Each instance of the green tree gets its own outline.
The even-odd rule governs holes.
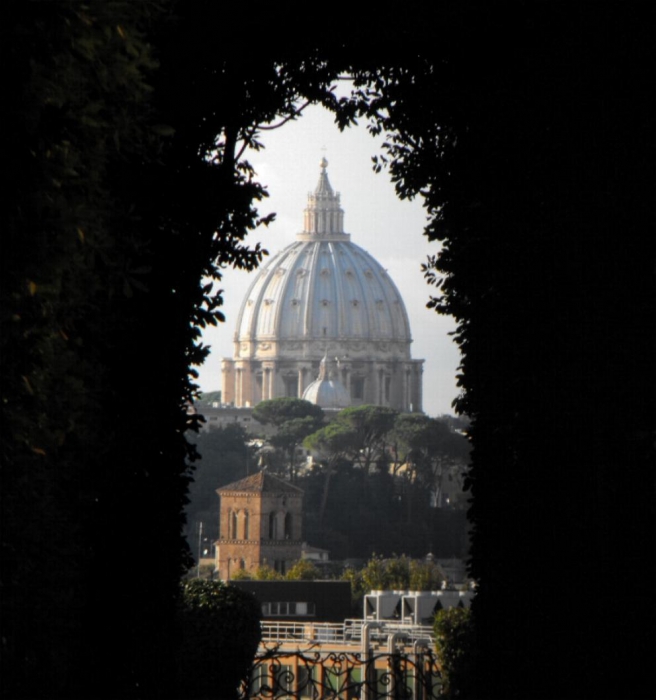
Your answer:
[[[394,590],[407,590],[410,586],[410,569],[411,562],[405,555],[387,560],[385,565],[388,582],[389,587]]]
[[[204,581],[196,579],[183,584],[180,615],[183,637],[183,641],[178,658],[178,669],[180,697],[229,699],[237,699],[239,685],[248,676],[261,636],[260,621],[261,615],[260,606],[252,594],[219,581]]]
[[[290,568],[285,577],[288,580],[315,580],[320,578],[320,572],[314,564],[309,559],[300,559]]]
[[[252,576],[251,573],[244,569],[239,569],[230,575],[231,580],[252,580]]]
[[[304,438],[303,445],[317,455],[324,473],[324,480],[318,518],[319,529],[323,526],[330,489],[330,483],[336,467],[341,462],[345,461],[348,454],[353,452],[357,437],[353,427],[334,421],[326,426]]]
[[[2,145],[6,173],[0,264],[0,351],[2,372],[0,517],[3,639],[2,654],[3,693],[8,697],[67,697],[128,696],[136,678],[146,695],[172,683],[165,670],[171,667],[175,645],[174,618],[178,579],[188,560],[180,536],[187,467],[184,433],[193,421],[183,415],[182,400],[190,398],[189,365],[202,357],[193,346],[187,310],[178,341],[145,363],[159,311],[177,326],[182,308],[172,309],[151,272],[163,248],[153,241],[144,204],[149,194],[132,186],[167,148],[167,137],[155,128],[153,92],[157,62],[151,41],[170,3],[131,3],[19,2],[8,1],[2,8],[0,49],[5,93]],[[158,554],[147,568],[142,557],[157,542]],[[141,571],[126,591],[124,571]],[[149,396],[149,409],[145,412],[136,396]],[[169,277],[169,290],[179,284],[182,274]],[[108,640],[124,637],[120,650]],[[145,297],[152,308],[144,314]]]
[[[364,587],[367,592],[374,590],[386,590],[390,588],[390,578],[386,563],[382,556],[376,556],[374,553],[360,573]]]
[[[474,691],[475,685],[474,678],[477,649],[474,621],[471,608],[463,608],[456,607],[438,611],[434,621],[434,629],[436,644],[436,651],[442,675],[442,697],[449,698],[476,698]]]
[[[469,445],[466,437],[452,429],[445,421],[428,417],[424,414],[399,414],[395,421],[394,428],[390,435],[390,440],[393,444],[398,465],[405,465],[410,478],[429,493],[432,507],[444,506],[442,497],[445,481],[454,479],[464,484],[469,457]]]
[[[357,617],[362,616],[364,595],[368,592],[362,577],[362,572],[352,567],[346,567],[342,573],[341,579],[349,581],[351,585],[351,606],[352,614]]]
[[[282,580],[283,576],[272,568],[266,564],[262,564],[255,572],[253,578],[256,580]]]
[[[435,591],[441,588],[444,578],[439,569],[433,562],[429,562],[412,559],[409,565],[409,589],[419,591]]]
[[[295,481],[295,471],[296,451],[306,437],[316,431],[323,421],[324,415],[322,409],[318,406],[302,399],[284,397],[260,402],[253,411],[253,418],[264,425],[273,425],[277,430],[270,440],[272,445],[282,450],[286,455],[287,465],[290,481]]]
[[[278,428],[288,421],[295,419],[302,419],[308,417],[313,417],[318,423],[324,419],[323,410],[318,406],[302,399],[286,397],[267,400],[261,402],[253,409],[253,418],[263,425],[272,425]]]
[[[387,444],[386,439],[393,427],[397,412],[387,407],[370,405],[363,405],[344,409],[338,413],[334,422],[352,434],[352,440],[349,455],[353,463],[364,469],[365,473],[369,474],[372,469],[386,469],[389,461],[386,452]]]

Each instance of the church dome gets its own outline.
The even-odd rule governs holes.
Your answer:
[[[400,293],[386,271],[371,255],[351,241],[351,236],[343,230],[344,213],[340,205],[340,194],[333,191],[326,171],[327,161],[322,158],[319,180],[315,190],[308,194],[308,204],[304,211],[304,226],[295,241],[270,259],[256,274],[238,313],[233,357],[221,360],[223,402],[240,407],[254,406],[261,401],[281,397],[306,397],[316,403],[327,402],[339,407],[366,403],[387,406],[400,410],[421,411],[423,360],[412,360],[410,349],[412,340],[408,318]],[[314,381],[321,370],[320,361],[328,352],[338,360],[332,378]]]
[[[339,193],[334,193],[326,172],[327,161],[323,158],[318,186],[308,197],[308,205],[304,213],[304,230],[297,235],[297,240],[270,259],[258,273],[247,294],[239,313],[235,341],[249,344],[255,341],[314,341],[319,344],[312,347],[309,354],[318,359],[324,354],[327,343],[334,344],[354,343],[356,350],[358,341],[381,341],[394,343],[393,354],[406,357],[411,339],[408,317],[398,289],[382,266],[368,253],[350,240],[350,235],[343,232],[343,215]]]
[[[347,390],[338,378],[338,373],[334,368],[335,363],[329,359],[327,355],[321,360],[320,370],[318,378],[307,387],[304,392],[302,398],[325,409],[340,409],[350,406],[350,396]]]

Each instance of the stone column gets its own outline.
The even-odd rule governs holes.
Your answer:
[[[315,378],[312,374],[312,366],[310,362],[303,362],[298,364],[298,398],[302,398],[304,392],[307,387]]]
[[[403,385],[404,407],[403,405],[404,410],[410,410],[412,402],[412,382],[411,367],[406,366],[403,373],[404,387]]]
[[[262,363],[263,371],[263,400],[268,400],[275,397],[275,387],[274,383],[275,379],[275,363],[270,361]]]
[[[302,366],[298,366],[298,375],[297,394],[298,398],[302,398],[305,387],[305,378],[306,368]]]
[[[222,403],[227,404],[235,401],[235,388],[234,365],[233,359],[224,358],[221,363],[222,383]]]
[[[236,369],[235,390],[235,406],[240,407],[243,405],[243,370],[241,367]]]
[[[270,368],[263,366],[263,371],[262,394],[262,400],[267,400],[271,397],[269,396],[270,386]]]
[[[374,363],[373,371],[374,385],[373,389],[374,399],[374,405],[384,405],[384,366],[379,363]]]

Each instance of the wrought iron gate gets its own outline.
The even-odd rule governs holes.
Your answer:
[[[337,652],[323,651],[318,645],[291,652],[278,646],[262,651],[256,658],[249,678],[242,688],[242,700],[294,698],[300,700],[314,700],[331,698],[369,700],[381,698],[391,698],[397,700],[432,700],[440,697],[442,685],[440,672],[434,652],[428,647],[416,648],[411,651],[399,651],[382,653],[341,651]]]

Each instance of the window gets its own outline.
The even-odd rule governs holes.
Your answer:
[[[288,512],[285,516],[284,523],[284,533],[285,539],[290,539],[292,536],[292,523],[293,521],[292,514]]]
[[[298,673],[297,682],[297,691],[300,698],[315,698],[313,679],[316,674],[315,666],[312,670],[306,665],[299,665],[297,669]]]
[[[281,602],[264,602],[261,606],[263,617],[307,616],[315,616],[315,602],[310,602],[283,601]]]
[[[364,399],[364,378],[358,378],[354,377],[351,381],[351,388],[352,398],[361,400]]]
[[[230,539],[237,539],[237,516],[236,512],[231,512],[230,517]]]
[[[275,688],[276,692],[275,697],[279,698],[290,695],[293,691],[293,687],[294,677],[293,670],[291,665],[281,665],[276,674],[275,681]]]
[[[243,523],[243,539],[248,541],[249,537],[249,512],[245,510],[244,514]]]
[[[253,668],[249,686],[249,692],[248,697],[253,697],[259,694],[263,686],[268,685],[267,680],[267,666],[263,664]]]
[[[298,398],[298,379],[295,377],[284,377],[285,393],[286,396],[292,398]]]
[[[391,684],[391,680],[390,672],[386,669],[375,669],[376,684],[375,693],[375,698],[383,698],[390,697]]]
[[[286,573],[287,569],[286,565],[286,561],[282,560],[274,560],[274,570],[279,573],[283,575]]]
[[[350,669],[348,675],[348,683],[349,689],[347,698],[351,699],[360,698],[362,679],[362,669],[358,667]]]

